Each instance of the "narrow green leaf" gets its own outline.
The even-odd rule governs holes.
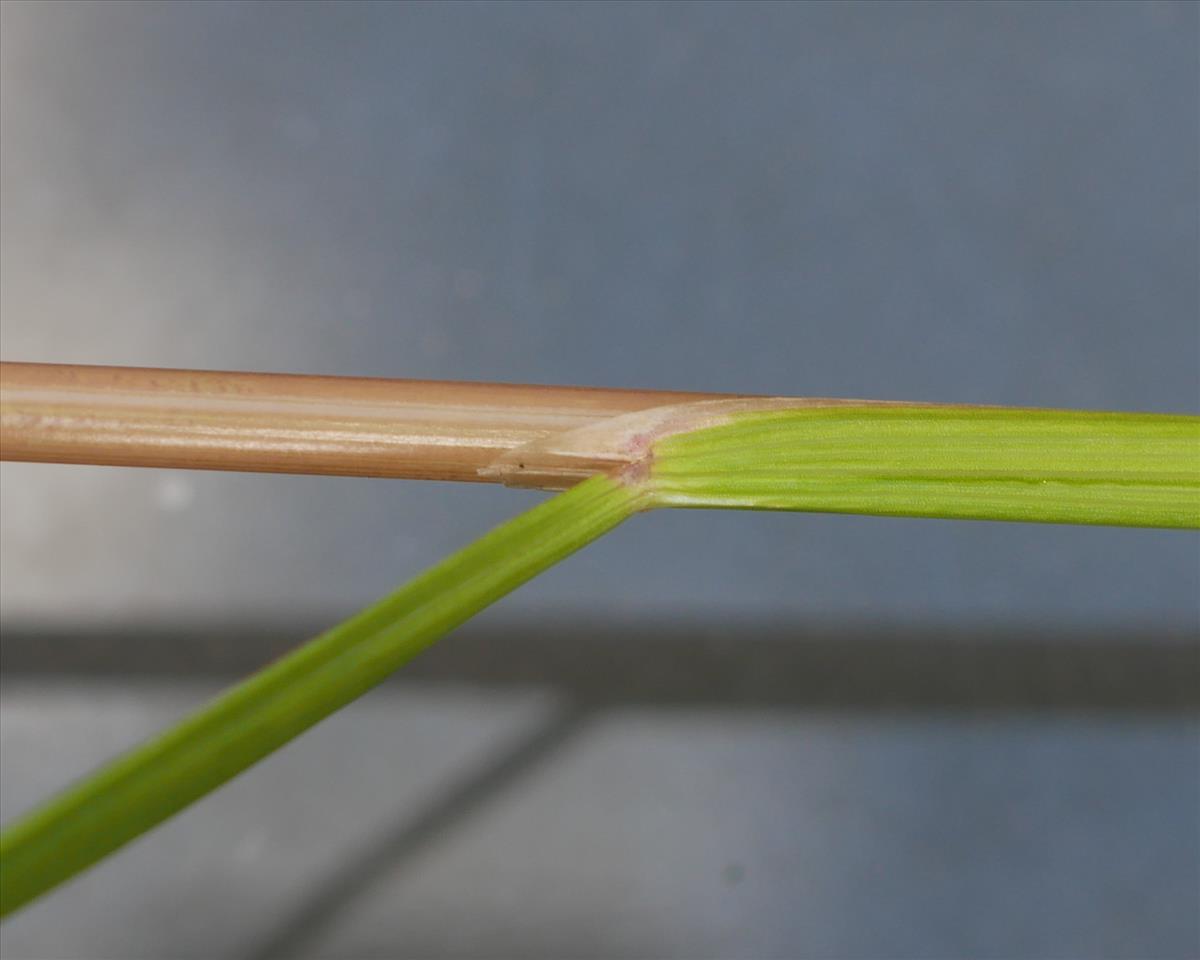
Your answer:
[[[7,914],[80,871],[224,783],[334,711],[363,694],[443,634],[544,569],[611,529],[638,508],[638,493],[607,477],[595,477],[515,518],[445,560],[394,593],[258,673],[159,736],[105,766],[0,833],[0,916]]]

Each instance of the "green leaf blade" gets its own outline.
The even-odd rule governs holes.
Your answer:
[[[7,914],[84,869],[225,782],[383,680],[429,644],[526,580],[609,530],[639,508],[639,492],[607,477],[595,477],[511,520],[445,560],[394,593],[269,666],[159,736],[105,766],[8,827],[0,835],[0,917]]]

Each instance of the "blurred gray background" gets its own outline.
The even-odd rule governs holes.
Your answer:
[[[1200,407],[1200,31],[1196,4],[248,4],[4,3],[0,10],[0,354],[6,359],[559,383],[1172,411]],[[1200,949],[1200,549],[1186,533],[822,516],[679,512],[640,517],[497,605],[371,695],[2,928],[4,957],[366,957],[1195,958]],[[0,813],[5,819],[533,501],[538,495],[479,486],[6,464],[0,470]]]

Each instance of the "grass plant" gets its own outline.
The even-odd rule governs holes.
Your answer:
[[[631,412],[533,440],[501,453],[482,473],[510,484],[569,488],[480,538],[383,599],[260,671],[163,733],[111,762],[5,828],[0,837],[0,915],[6,915],[48,891],[208,793],[377,684],[434,641],[497,599],[641,510],[659,507],[769,509],[968,519],[1185,528],[1200,528],[1200,416],[740,399],[684,403]]]

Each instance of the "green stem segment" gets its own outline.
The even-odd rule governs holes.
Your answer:
[[[613,528],[639,507],[638,493],[607,477],[595,477],[511,520],[445,560],[394,593],[277,661],[159,736],[100,769],[6,829],[0,837],[0,915],[6,915],[74,875],[203,796],[370,689],[442,635],[533,576]]]
[[[719,424],[659,438],[625,479],[595,476],[496,529],[373,606],[263,670],[155,739],[119,758],[0,833],[0,916],[17,909],[208,793],[377,684],[439,637],[542,570],[595,539],[645,506],[700,506],[1165,527],[1200,527],[1200,417],[966,408],[838,405],[738,412]]]
[[[957,407],[839,405],[739,413],[720,425],[668,436],[655,443],[651,475],[654,505],[836,512],[882,515],[1184,528],[1200,527],[1200,418],[1195,416]]]

